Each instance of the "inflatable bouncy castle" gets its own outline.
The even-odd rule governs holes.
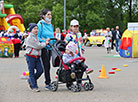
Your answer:
[[[14,32],[18,29],[15,28],[14,29],[15,26],[18,27],[18,28],[21,32],[24,32],[25,30],[25,28],[23,24],[23,20],[21,16],[20,15],[15,13],[13,6],[14,5],[6,4],[5,5],[4,0],[0,0],[0,30],[8,30],[10,26],[13,26],[12,29]]]
[[[0,57],[12,57],[14,53],[14,46],[11,40],[12,39],[10,39],[7,37],[0,37]]]
[[[128,29],[124,31],[121,41],[120,48],[120,56],[126,58],[137,58],[138,56],[138,30],[128,30]]]

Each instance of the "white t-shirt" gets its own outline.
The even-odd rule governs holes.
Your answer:
[[[116,38],[117,39],[119,39],[119,31],[117,31]]]
[[[56,38],[60,40],[61,40],[61,33],[56,33]]]

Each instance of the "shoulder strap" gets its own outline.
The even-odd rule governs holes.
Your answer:
[[[40,22],[41,26],[41,34],[42,34],[43,29],[43,25],[42,22]],[[41,36],[41,35],[40,35],[40,36]]]

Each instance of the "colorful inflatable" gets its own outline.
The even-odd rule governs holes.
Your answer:
[[[7,37],[0,37],[0,57],[12,57],[14,53],[14,46],[11,40]]]
[[[138,57],[138,31],[133,31],[125,30],[122,37],[120,47],[120,56],[126,58],[130,58],[134,57],[134,58]]]
[[[14,29],[17,31],[19,31],[18,27],[16,26],[10,26],[8,30],[8,32],[9,32]]]
[[[0,30],[9,30],[7,29],[11,26],[15,26],[18,27],[21,32],[24,32],[25,30],[25,28],[23,24],[23,20],[21,16],[19,14],[15,14],[15,12],[13,6],[13,5],[8,4],[4,4],[4,1],[0,1],[1,8],[0,9]],[[16,30],[17,29],[13,29],[14,33]]]

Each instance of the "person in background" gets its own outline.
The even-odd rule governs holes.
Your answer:
[[[4,30],[1,30],[0,33],[0,37],[4,37]]]
[[[21,30],[16,31],[16,33],[17,33],[20,40],[22,39],[23,33],[21,32],[20,31]]]
[[[61,40],[61,35],[60,28],[56,28],[55,34],[55,38],[58,38],[56,39]]]
[[[96,34],[96,30],[93,30],[90,32],[90,36],[94,36]]]
[[[23,33],[23,43],[21,47],[21,48],[25,50],[26,48],[26,40],[28,36],[28,34],[27,33]]]
[[[61,36],[61,40],[65,40],[64,39],[66,36],[66,29],[62,30]]]
[[[84,34],[82,38],[83,38],[83,42],[85,46],[86,45],[85,42],[86,38],[88,37],[86,32],[86,28],[84,31]]]
[[[114,40],[114,28],[111,28],[112,35],[112,39],[111,48],[113,50],[115,45]]]
[[[42,75],[43,71],[42,65],[40,59],[41,53],[41,49],[45,47],[49,42],[49,38],[46,39],[45,42],[42,42],[40,43],[37,37],[38,32],[38,28],[37,24],[33,23],[30,23],[29,25],[29,29],[30,33],[26,40],[26,52],[25,50],[26,56],[25,54],[27,65],[28,65],[29,75],[29,79],[27,80],[30,88],[34,91],[36,92],[40,92],[40,90],[38,88],[37,81],[41,75]]]
[[[85,28],[84,31],[84,35],[87,34],[87,30]]]
[[[107,50],[107,54],[111,53],[111,46],[112,34],[109,27],[106,28],[107,32],[105,34],[105,40],[104,45]]]
[[[19,52],[21,48],[21,40],[19,39],[17,34],[16,33],[13,37],[15,38],[13,39],[12,40],[12,41],[14,45],[14,54],[15,58],[18,58],[19,56]]]
[[[119,30],[119,26],[116,26],[116,29],[113,34],[114,36],[115,44],[116,48],[116,52],[119,53],[120,45],[121,40],[120,42],[120,40],[122,36],[122,32]]]

